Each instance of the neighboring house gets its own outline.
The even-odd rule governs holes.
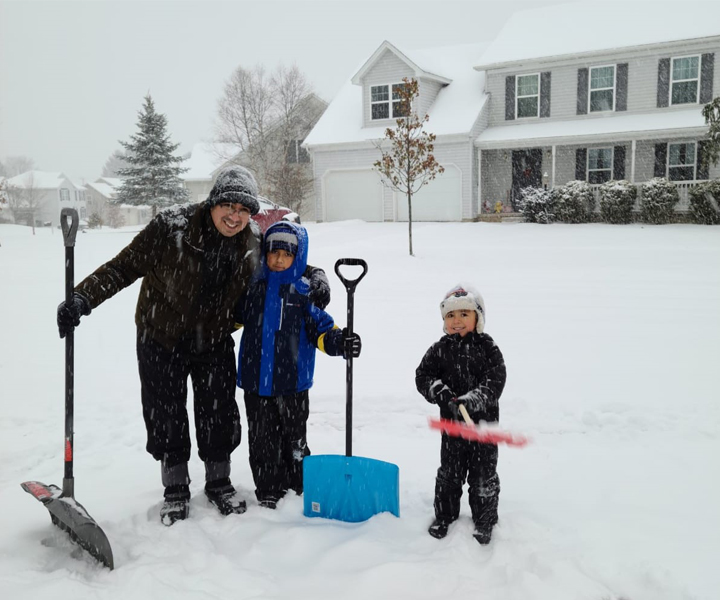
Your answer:
[[[118,190],[122,183],[122,178],[100,177],[94,182],[85,184],[86,191],[87,211],[88,216],[95,213],[99,215],[105,224],[110,224],[111,220],[110,211],[115,207],[117,211],[117,221],[127,226],[144,225],[148,223],[152,217],[152,210],[150,206],[144,205],[131,205],[127,204],[115,205],[113,203],[117,196]]]
[[[7,180],[9,200],[9,209],[13,212],[14,221],[19,224],[23,223],[32,224],[33,217],[36,226],[51,224],[54,228],[60,224],[60,212],[62,208],[76,208],[81,220],[87,218],[87,211],[82,186],[77,186],[61,172],[28,171]]]
[[[577,178],[595,185],[611,179],[626,179],[639,184],[658,175],[678,182],[682,208],[687,208],[687,189],[697,182],[720,175],[719,168],[702,168],[703,137],[707,131],[700,110],[719,92],[720,70],[720,3],[652,4],[626,2],[618,12],[603,4],[575,3],[552,6],[515,13],[491,44],[406,52],[385,41],[343,88],[305,141],[314,161],[317,220],[363,219],[369,221],[407,221],[407,208],[400,195],[383,186],[371,164],[381,156],[376,144],[394,123],[392,89],[405,77],[415,77],[421,85],[415,108],[419,115],[430,114],[427,130],[437,135],[434,155],[446,172],[418,192],[413,201],[413,220],[472,220],[483,212],[516,211],[519,190],[525,187],[558,186]]]
[[[489,99],[485,92],[484,73],[473,70],[474,63],[486,45],[477,44],[412,52],[402,51],[386,40],[343,87],[305,141],[314,162],[317,221],[359,219],[370,221],[407,221],[406,197],[387,188],[371,165],[381,157],[377,145],[387,127],[394,127],[398,103],[393,102],[393,87],[401,84],[403,78],[415,78],[419,83],[419,96],[414,107],[419,115],[429,114],[428,130],[437,136],[434,155],[446,171],[415,194],[413,201],[413,221],[455,221],[474,218],[477,214],[478,197],[476,152],[472,142],[485,126],[483,108]]]
[[[231,161],[238,154],[237,149],[233,144],[204,143],[194,144],[189,157],[183,163],[183,167],[189,169],[180,175],[189,194],[189,202],[196,203],[204,201],[210,193],[216,176],[220,169]]]

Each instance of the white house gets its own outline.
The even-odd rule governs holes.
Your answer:
[[[370,221],[406,221],[408,212],[401,198],[383,185],[371,164],[381,156],[377,147],[386,127],[394,126],[392,89],[406,76],[418,79],[421,91],[414,108],[420,115],[429,114],[428,131],[436,134],[435,156],[446,172],[421,190],[413,201],[413,220],[473,220],[483,212],[516,211],[518,191],[523,187],[558,186],[577,178],[595,185],[611,179],[626,179],[638,184],[658,175],[677,181],[685,208],[689,186],[720,175],[719,168],[705,169],[702,163],[702,138],[707,131],[700,108],[718,94],[720,61],[714,59],[720,48],[720,3],[686,2],[681,4],[625,2],[613,9],[605,4],[573,3],[516,12],[490,45],[440,48],[411,52],[385,41],[348,81],[304,142],[314,158],[317,220],[363,219]]]
[[[117,196],[118,190],[122,183],[122,178],[100,177],[96,181],[85,184],[86,191],[87,215],[98,214],[105,224],[110,224],[115,219],[118,224],[125,225],[143,225],[148,223],[152,217],[152,210],[150,206],[144,205],[130,205],[126,204],[114,205],[113,202]],[[117,211],[115,217],[109,213],[113,210]]]
[[[7,180],[9,203],[9,208],[12,212],[16,223],[31,223],[33,218],[36,225],[51,224],[54,228],[60,224],[60,213],[62,208],[75,208],[78,212],[80,219],[85,219],[87,215],[84,193],[84,189],[75,185],[70,179],[60,172],[47,172],[34,170],[23,173]]]

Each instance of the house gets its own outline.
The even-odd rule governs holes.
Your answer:
[[[47,172],[34,170],[23,173],[7,180],[8,206],[16,223],[23,223],[39,225],[49,224],[56,228],[60,222],[60,213],[62,208],[75,208],[78,212],[80,219],[86,219],[87,215],[83,186],[78,186],[61,172]]]
[[[371,164],[381,156],[377,146],[387,127],[394,127],[392,89],[405,77],[415,77],[421,86],[415,111],[429,115],[427,130],[437,135],[434,155],[446,172],[419,190],[413,201],[413,220],[473,220],[484,212],[517,211],[519,190],[525,187],[558,186],[578,178],[596,186],[611,179],[625,179],[638,184],[658,175],[678,182],[682,209],[687,207],[687,190],[697,182],[720,175],[719,169],[702,167],[703,137],[707,131],[701,113],[702,105],[718,94],[720,37],[720,3],[652,3],[625,2],[615,11],[605,4],[573,3],[516,12],[490,45],[443,48],[409,52],[385,41],[344,86],[305,141],[314,161],[317,220],[363,219],[370,221],[407,221],[407,209],[399,195],[383,185]]]
[[[114,201],[117,196],[117,192],[122,183],[122,178],[100,177],[96,181],[85,184],[87,209],[88,216],[96,214],[101,218],[104,224],[116,226],[123,226],[146,225],[152,217],[152,210],[150,206],[144,205],[131,205],[125,204],[115,205]]]
[[[237,147],[231,144],[207,143],[194,144],[189,156],[182,166],[188,170],[180,175],[189,194],[190,202],[195,203],[204,201],[210,193],[218,172],[238,154]]]

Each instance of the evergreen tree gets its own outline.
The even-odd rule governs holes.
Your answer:
[[[153,217],[159,208],[188,202],[188,192],[184,187],[179,175],[187,170],[181,167],[182,157],[173,155],[179,144],[172,144],[169,135],[166,131],[167,119],[165,115],[156,112],[153,100],[149,94],[145,98],[143,110],[138,113],[138,134],[132,135],[129,142],[119,141],[127,152],[125,159],[130,165],[117,171],[123,181],[114,204],[151,205]]]
[[[716,97],[714,100],[703,107],[702,112],[706,124],[709,128],[702,158],[704,167],[715,166],[720,160],[720,97]]]
[[[385,140],[391,143],[388,151],[383,150],[381,144],[376,145],[383,156],[372,165],[381,175],[391,188],[406,195],[408,203],[409,243],[409,254],[413,257],[412,238],[412,197],[423,185],[427,184],[445,171],[433,156],[435,135],[424,130],[424,125],[430,116],[419,117],[413,107],[413,101],[419,94],[418,82],[414,79],[403,78],[403,85],[392,86],[393,102],[399,103],[398,111],[402,116],[396,119],[396,127],[385,129]]]

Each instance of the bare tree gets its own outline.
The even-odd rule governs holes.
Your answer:
[[[102,170],[102,177],[113,177],[115,178],[119,177],[119,171],[131,166],[127,159],[127,154],[121,150],[115,150],[108,158],[105,163]]]
[[[8,156],[4,164],[3,169],[4,173],[0,173],[5,175],[6,177],[10,178],[35,169],[34,160],[25,156]]]
[[[35,225],[36,217],[40,214],[45,202],[44,191],[35,186],[34,174],[30,171],[23,185],[14,185],[8,184],[7,188],[8,206],[13,215],[15,222],[24,221],[31,226],[33,235],[35,235]]]
[[[381,153],[381,159],[375,162],[373,166],[391,188],[406,195],[408,204],[409,240],[409,254],[413,257],[412,236],[412,197],[422,186],[427,184],[444,171],[433,155],[436,136],[424,130],[424,124],[429,120],[429,116],[419,117],[413,107],[413,101],[419,94],[417,80],[404,78],[403,85],[393,85],[393,101],[399,103],[400,114],[405,115],[396,119],[396,128],[386,128],[384,141],[390,141],[390,147],[387,151],[383,149],[382,141],[375,144]]]

